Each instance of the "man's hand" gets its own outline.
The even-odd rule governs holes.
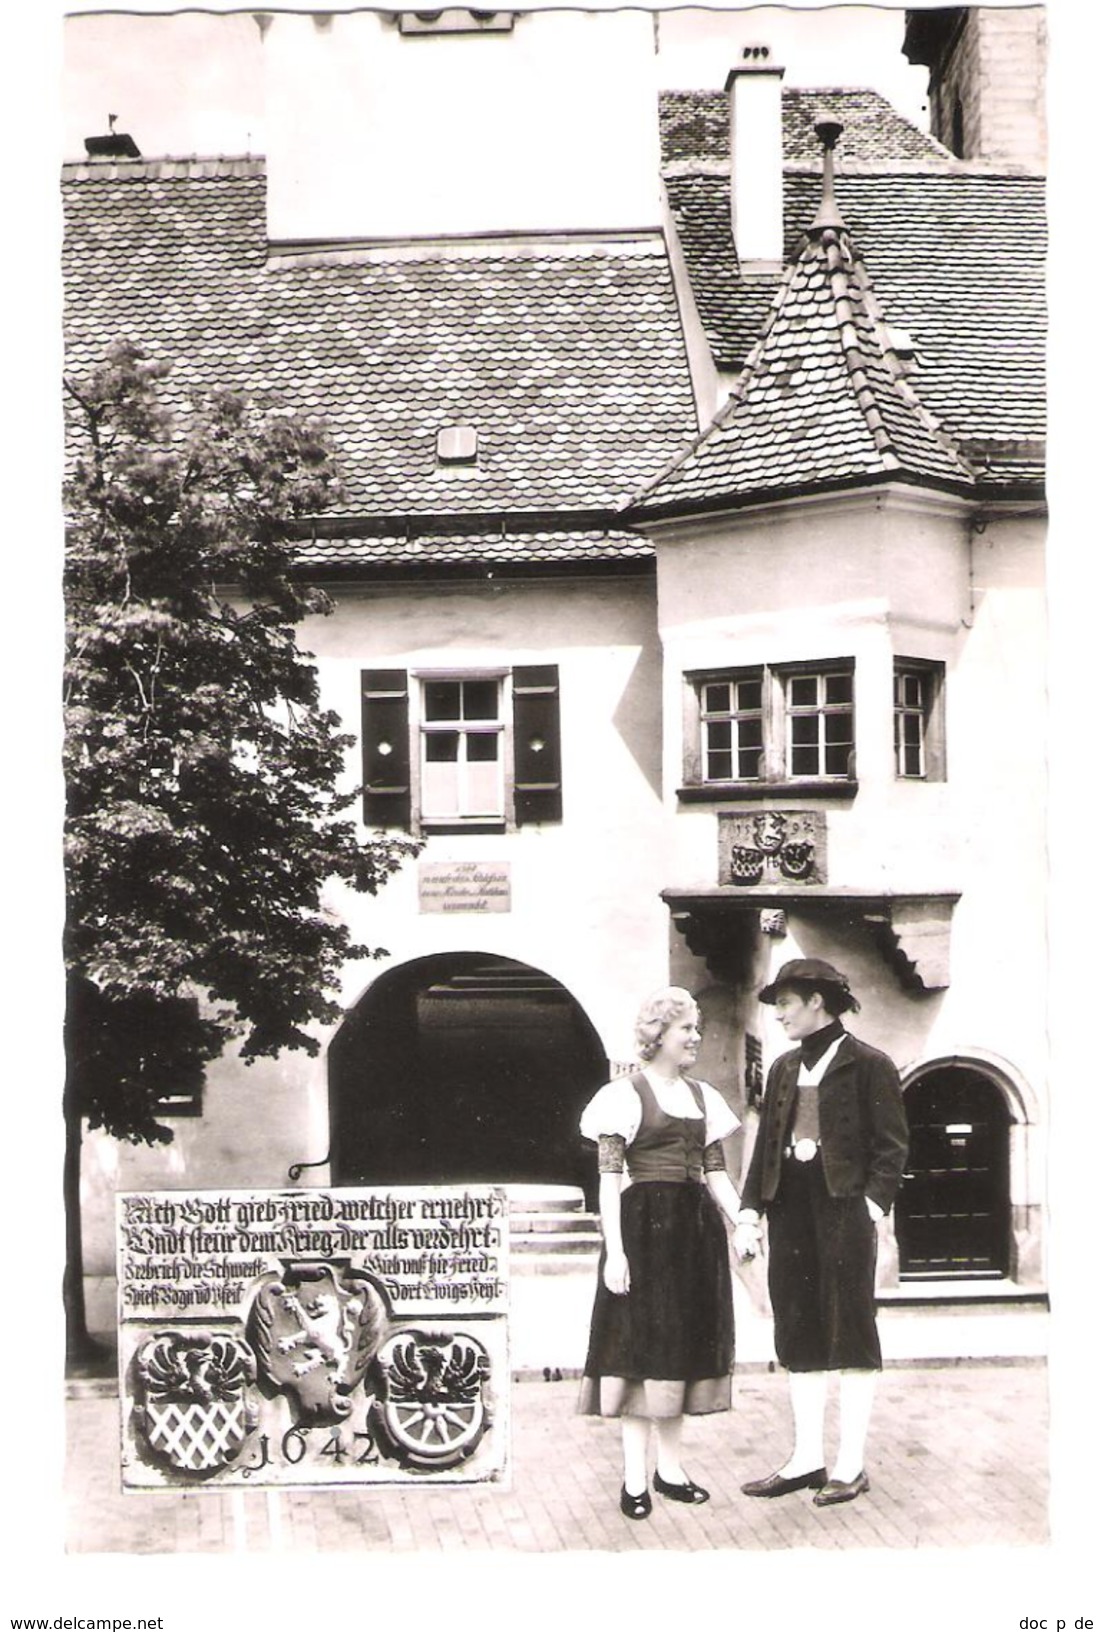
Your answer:
[[[629,1265],[626,1255],[622,1252],[607,1252],[603,1279],[607,1290],[614,1295],[626,1295],[629,1289],[630,1281]]]

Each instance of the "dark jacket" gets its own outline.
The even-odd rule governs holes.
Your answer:
[[[908,1153],[908,1127],[897,1069],[887,1055],[847,1033],[820,1084],[819,1101],[821,1155],[828,1191],[834,1198],[863,1193],[888,1213],[904,1171]],[[769,1073],[758,1132],[742,1195],[742,1206],[762,1213],[778,1193],[782,1159],[792,1120],[801,1055],[796,1048],[776,1060]]]

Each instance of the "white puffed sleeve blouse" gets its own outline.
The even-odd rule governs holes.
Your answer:
[[[579,1126],[583,1137],[596,1142],[603,1136],[621,1136],[629,1146],[638,1132],[641,1118],[641,1099],[632,1085],[631,1075],[615,1079],[599,1089],[583,1111]],[[645,1065],[643,1073],[652,1089],[661,1110],[672,1116],[697,1119],[700,1114],[688,1082],[681,1078],[667,1079]],[[696,1079],[701,1087],[705,1111],[705,1144],[709,1145],[730,1135],[738,1129],[740,1122],[718,1091],[707,1083]]]

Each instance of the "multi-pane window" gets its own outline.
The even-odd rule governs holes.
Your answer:
[[[855,726],[853,663],[843,659],[824,664],[769,666],[687,676],[692,698],[694,742],[688,748],[685,781],[689,787],[794,782],[838,783],[850,787],[854,776]]]
[[[408,830],[494,828],[559,822],[563,815],[560,742],[559,667],[554,663],[463,673],[411,672],[404,668],[361,671],[364,821],[369,826]]]
[[[504,811],[504,723],[501,710],[501,683],[497,678],[461,679],[431,679],[422,681],[421,760],[421,809],[425,821],[502,818]]]
[[[854,724],[853,673],[849,670],[840,669],[821,672],[790,674],[785,678],[787,771],[794,778],[846,778],[852,774],[855,741]]]
[[[750,678],[735,678],[704,681],[701,688],[701,715],[705,780],[712,781],[752,780],[761,776],[764,743],[763,684],[761,676]]]
[[[894,666],[894,739],[896,775],[900,778],[922,780],[942,779],[944,774],[942,721],[940,711],[943,671],[942,664],[897,660]]]

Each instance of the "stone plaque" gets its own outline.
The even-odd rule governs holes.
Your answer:
[[[510,864],[505,862],[435,862],[421,861],[419,865],[419,908],[420,912],[467,913],[485,914],[511,911],[511,887]]]
[[[762,886],[775,890],[827,883],[826,815],[822,809],[808,810],[759,810],[751,812],[725,812],[718,815],[719,861],[719,884],[751,888]]]
[[[508,1202],[496,1186],[473,1186],[127,1193],[117,1197],[120,1383],[123,1486],[132,1489],[504,1482],[508,1467],[509,1416],[508,1299]]]

